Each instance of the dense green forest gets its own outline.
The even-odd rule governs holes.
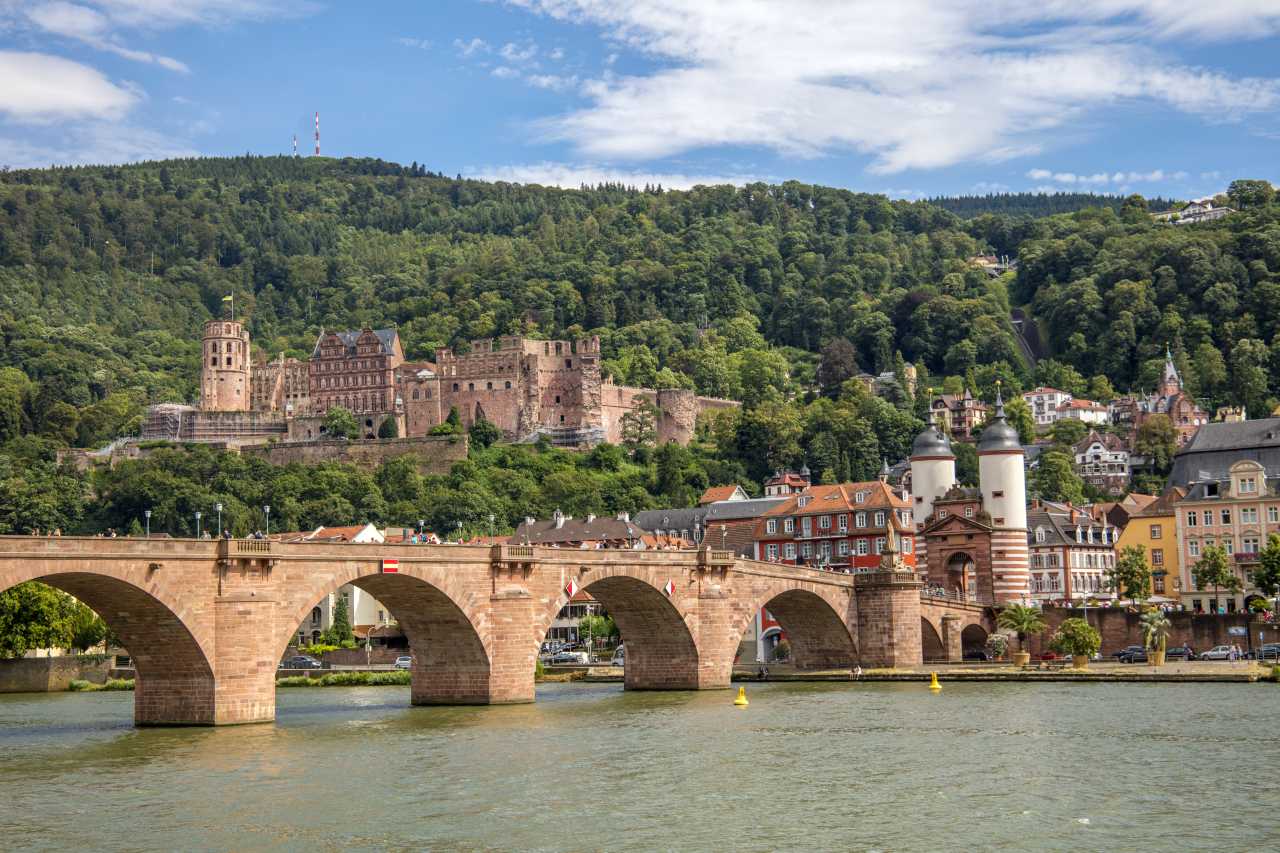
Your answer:
[[[67,478],[68,506],[48,498],[48,522],[0,517],[4,529],[123,525],[129,513],[83,508],[90,495],[112,495],[110,486],[54,469],[50,454],[59,446],[99,446],[136,428],[145,404],[194,398],[200,326],[231,292],[261,354],[306,354],[321,328],[396,325],[411,359],[430,358],[435,348],[500,334],[558,337],[600,334],[608,371],[621,383],[684,388],[744,401],[741,413],[704,425],[698,442],[660,476],[656,448],[628,447],[610,482],[635,466],[626,502],[604,485],[599,509],[636,509],[662,501],[690,501],[702,483],[740,481],[753,489],[774,466],[806,464],[823,479],[863,478],[903,456],[925,410],[903,381],[871,398],[851,376],[917,367],[921,388],[970,389],[990,400],[1000,379],[1008,396],[1039,383],[1097,397],[1153,386],[1167,342],[1191,388],[1208,405],[1244,403],[1256,417],[1280,394],[1280,206],[1264,182],[1237,181],[1229,192],[1236,213],[1216,223],[1180,227],[1153,221],[1141,197],[1050,216],[987,212],[966,219],[938,206],[797,183],[668,191],[610,185],[571,190],[465,180],[379,161],[245,157],[0,173],[0,492],[38,494],[42,476]],[[1049,355],[1034,366],[1023,358],[1008,318],[1020,306],[1038,320]],[[994,279],[968,260],[986,252],[1018,257],[1017,272]],[[483,453],[484,466],[511,472],[527,463]],[[509,522],[525,514],[516,502],[487,506]],[[343,505],[324,520],[352,519]]]
[[[1071,213],[1088,208],[1110,208],[1118,212],[1126,200],[1126,196],[1090,193],[1057,192],[1053,193],[1006,192],[981,195],[943,196],[926,199],[927,203],[946,210],[964,218],[970,218],[984,214],[1041,217],[1064,213]],[[1175,206],[1174,200],[1156,197],[1146,199],[1149,212],[1163,212]]]

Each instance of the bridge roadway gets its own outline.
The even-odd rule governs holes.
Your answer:
[[[959,660],[963,630],[987,619],[983,607],[921,597],[918,575],[898,565],[854,576],[742,559],[727,551],[580,550],[522,546],[294,543],[266,541],[62,537],[0,537],[0,590],[35,579],[72,594],[99,613],[129,651],[136,665],[135,722],[139,725],[217,725],[274,720],[276,665],[301,624],[323,597],[350,582],[385,604],[406,635],[414,655],[411,692],[413,704],[483,704],[533,701],[535,657],[552,621],[577,587],[588,591],[612,614],[629,649],[624,683],[628,689],[685,690],[727,687],[738,645],[760,607],[767,607],[789,637],[795,664],[802,668],[909,666],[922,662],[922,641],[933,654]]]

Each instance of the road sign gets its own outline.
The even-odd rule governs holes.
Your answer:
[[[1228,635],[1233,636],[1247,636],[1247,628],[1240,626],[1229,626],[1227,630]]]
[[[398,559],[394,558],[385,558],[382,560],[381,571],[383,573],[398,573]]]

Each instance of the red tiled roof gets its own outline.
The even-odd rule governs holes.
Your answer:
[[[895,510],[911,509],[911,502],[897,495],[883,480],[864,482],[811,486],[800,493],[788,496],[783,503],[763,514],[756,526],[757,539],[763,536],[767,519],[771,517],[794,515],[799,516],[849,512],[888,508]],[[860,491],[866,492],[865,501],[857,503],[855,495]],[[799,505],[801,498],[811,498],[802,509]],[[895,515],[890,517],[890,522],[899,526]]]
[[[740,488],[736,485],[726,485],[724,486],[713,486],[706,489],[699,500],[699,505],[720,501],[727,500]]]

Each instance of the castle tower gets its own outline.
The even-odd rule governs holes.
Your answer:
[[[996,415],[983,431],[977,447],[979,467],[979,484],[985,512],[989,513],[993,529],[991,545],[992,587],[996,603],[1020,602],[1031,592],[1026,527],[1026,500],[1024,454],[1016,429],[1008,423],[1000,393],[997,388]]]
[[[932,422],[914,441],[910,458],[911,488],[914,497],[913,516],[917,565],[927,565],[927,549],[925,539],[918,533],[932,514],[934,502],[956,484],[955,465],[955,456],[948,437]]]
[[[200,409],[204,411],[234,411],[246,412],[250,410],[250,354],[249,335],[240,322],[232,319],[210,320],[205,324],[202,343],[202,357]]]
[[[1171,352],[1167,344],[1166,349],[1166,360],[1162,375],[1159,396],[1170,397],[1182,391],[1181,381],[1174,364]]]

